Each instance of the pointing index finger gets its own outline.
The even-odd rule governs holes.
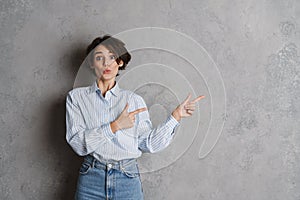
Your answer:
[[[133,111],[128,114],[130,114],[135,115],[139,113],[147,110],[147,109],[145,106],[144,108],[140,108]]]
[[[195,103],[204,98],[206,97],[203,95],[201,96],[200,96],[191,101],[191,103]]]

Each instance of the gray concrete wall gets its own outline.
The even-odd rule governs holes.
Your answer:
[[[300,134],[299,130],[300,108],[300,0],[250,1],[195,1],[58,1],[2,0],[0,8],[0,68],[1,86],[0,97],[1,125],[0,156],[0,199],[72,199],[81,160],[65,142],[65,94],[72,89],[79,68],[84,59],[84,51],[88,43],[94,38],[107,33],[112,35],[136,28],[149,27],[160,27],[184,33],[204,47],[208,54],[199,60],[197,67],[203,76],[195,75],[189,70],[180,71],[184,65],[188,69],[189,64],[178,55],[158,50],[145,50],[132,52],[133,58],[128,70],[144,63],[144,61],[171,66],[185,76],[198,95],[204,94],[208,97],[200,103],[195,118],[183,120],[181,127],[187,126],[192,121],[199,118],[197,135],[190,134],[196,129],[192,126],[178,130],[174,142],[165,152],[153,156],[145,155],[140,160],[146,171],[151,171],[147,167],[158,168],[152,172],[142,173],[142,181],[146,199],[216,199],[266,200],[273,199],[300,200]],[[135,90],[146,99],[154,125],[160,122],[176,104],[180,100],[187,95],[188,90],[179,89],[172,93],[172,88],[159,85],[158,81]],[[213,99],[211,94],[222,94],[222,87],[210,82],[221,77],[224,84],[226,99],[213,98],[226,103],[226,110],[222,114],[225,123],[218,141],[211,152],[200,160],[198,154],[204,137],[208,133],[217,138],[208,128],[212,114]],[[203,64],[209,55],[220,73],[210,77],[205,75],[213,68]],[[138,84],[146,78],[141,74],[134,79]],[[165,76],[168,81],[177,80],[175,76]],[[132,82],[128,85],[123,84],[124,88],[133,87]],[[219,103],[215,103],[213,108],[218,108]],[[168,106],[163,104],[170,99]],[[179,154],[173,155],[177,148]],[[156,78],[153,74],[149,78]]]

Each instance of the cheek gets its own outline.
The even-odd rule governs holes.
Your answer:
[[[99,62],[94,62],[92,67],[96,70],[99,71],[104,70],[105,67]]]
[[[93,66],[97,66],[98,67],[102,66],[101,62],[99,61],[95,61],[94,59],[93,64]]]
[[[119,65],[116,63],[113,68],[114,71],[117,72],[119,68]]]

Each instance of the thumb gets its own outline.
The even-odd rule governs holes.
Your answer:
[[[183,105],[187,103],[190,99],[191,98],[191,94],[190,92],[188,96],[182,103]]]
[[[128,112],[129,105],[128,102],[127,102],[123,110],[123,112]]]

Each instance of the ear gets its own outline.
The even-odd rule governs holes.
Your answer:
[[[119,68],[123,66],[124,62],[121,60],[119,64]]]

